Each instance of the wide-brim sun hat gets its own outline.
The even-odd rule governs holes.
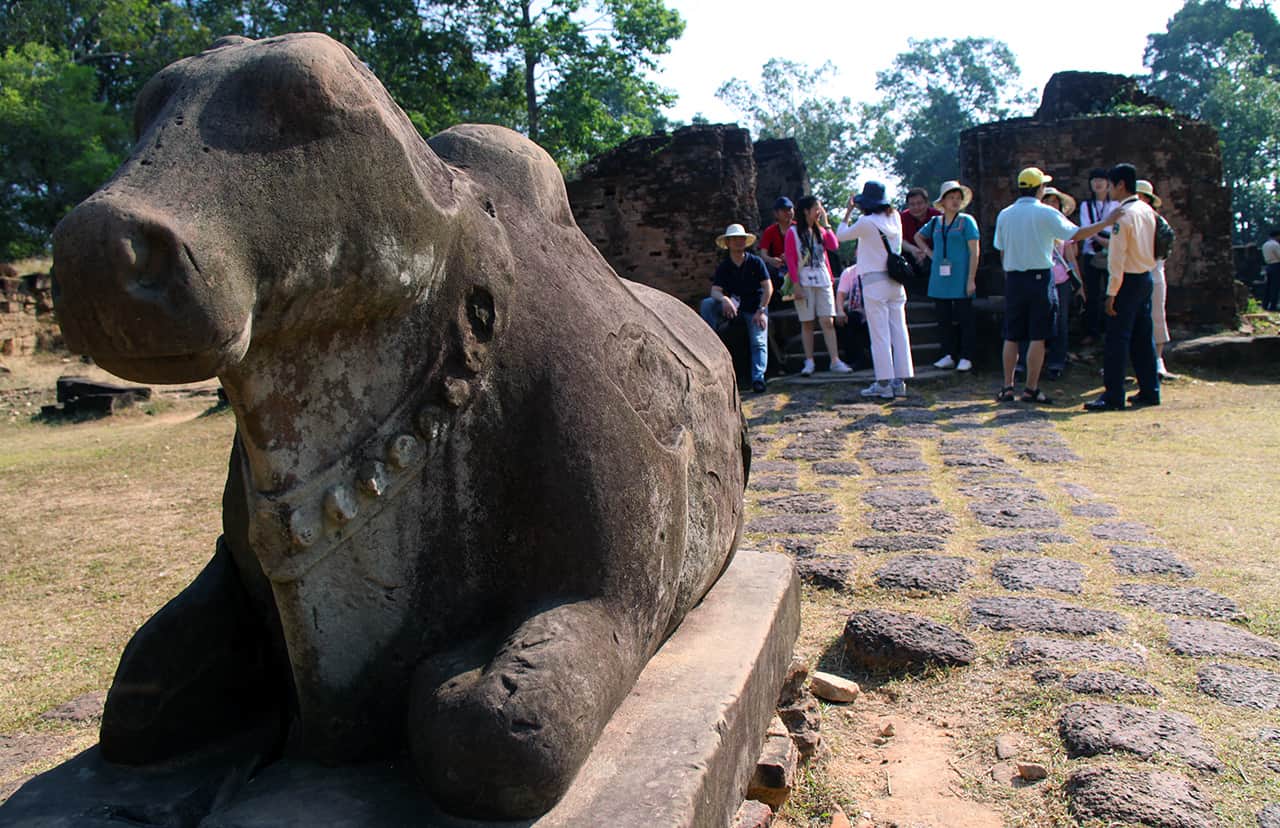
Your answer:
[[[1135,192],[1138,194],[1146,194],[1151,200],[1151,205],[1158,210],[1162,204],[1162,200],[1155,194],[1151,181],[1139,179],[1136,183]]]
[[[933,206],[938,209],[942,209],[942,200],[948,193],[958,190],[962,193],[962,202],[959,209],[963,210],[967,206],[971,203],[973,196],[973,192],[968,186],[964,185],[957,180],[949,180],[944,182],[940,188],[938,198],[933,202]]]
[[[882,208],[890,204],[886,196],[886,187],[880,182],[872,180],[865,183],[862,192],[853,199],[855,204],[864,209]]]
[[[1075,213],[1077,204],[1075,199],[1070,195],[1055,188],[1051,187],[1046,187],[1042,197],[1041,201],[1050,196],[1056,196],[1060,201],[1062,214],[1070,216]]]
[[[723,249],[727,249],[727,239],[739,237],[746,238],[748,247],[752,246],[756,241],[756,236],[746,231],[743,225],[739,224],[732,224],[725,228],[725,232],[716,238],[715,242],[717,246]]]

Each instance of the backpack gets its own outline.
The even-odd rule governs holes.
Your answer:
[[[1175,232],[1161,214],[1155,213],[1156,223],[1154,242],[1154,257],[1158,260],[1168,259],[1175,237]]]

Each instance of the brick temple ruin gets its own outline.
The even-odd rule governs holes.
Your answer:
[[[663,290],[691,304],[704,297],[721,254],[713,242],[729,223],[741,223],[755,233],[773,221],[771,205],[779,194],[796,198],[809,192],[809,181],[794,139],[752,141],[749,131],[734,125],[698,125],[630,140],[590,162],[576,179],[567,182],[569,199],[578,224],[620,276]]]
[[[1170,111],[1164,103],[1142,92],[1131,78],[1103,73],[1059,72],[1049,80],[1035,115],[982,125],[961,133],[960,178],[974,188],[974,200],[968,211],[976,217],[982,232],[981,292],[1000,292],[1000,257],[991,245],[997,213],[1016,199],[1015,177],[1021,168],[1036,165],[1054,177],[1053,185],[1082,200],[1087,193],[1089,169],[1126,161],[1135,165],[1140,178],[1149,179],[1163,202],[1161,211],[1178,235],[1166,267],[1168,286],[1167,312],[1170,324],[1180,329],[1230,326],[1237,316],[1232,254],[1230,191],[1222,182],[1222,163],[1216,129],[1205,123]]]

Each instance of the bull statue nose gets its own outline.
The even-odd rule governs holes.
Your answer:
[[[101,289],[107,283],[140,297],[162,291],[175,279],[186,282],[191,270],[199,270],[194,257],[171,222],[146,210],[103,199],[83,205],[66,217],[55,233],[54,256],[60,276],[68,290]]]

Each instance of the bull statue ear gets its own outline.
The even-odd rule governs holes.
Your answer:
[[[252,43],[252,39],[246,37],[234,35],[225,35],[217,39],[210,45],[206,51],[210,51],[230,46]]]

